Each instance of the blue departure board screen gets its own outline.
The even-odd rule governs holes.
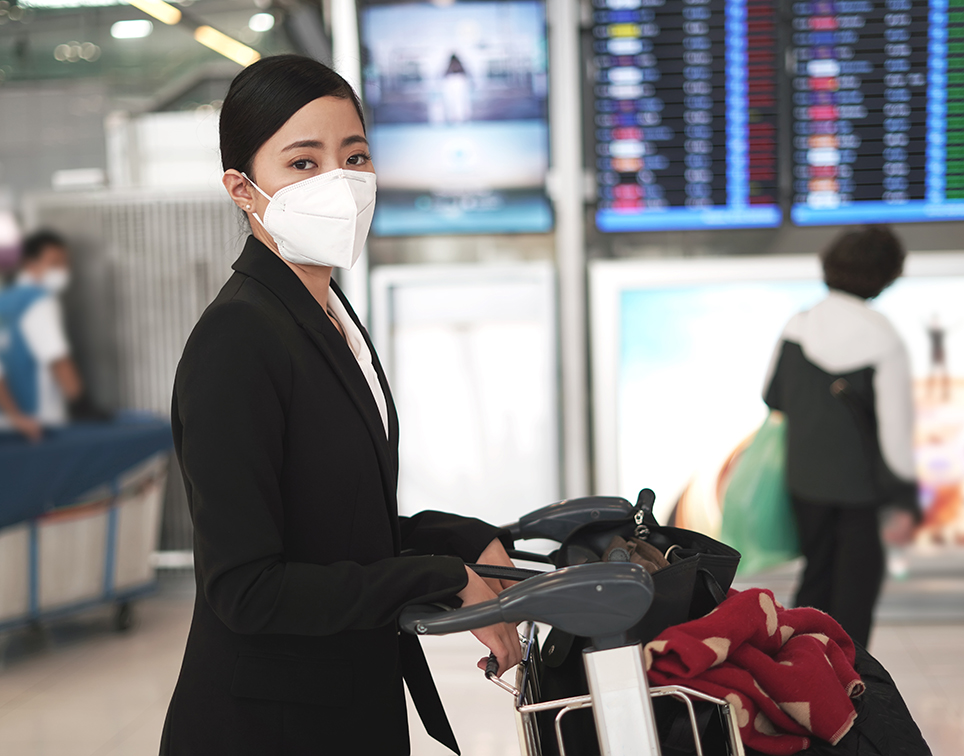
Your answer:
[[[778,226],[783,218],[778,199],[777,146],[777,20],[774,0],[595,0],[593,51],[597,187],[597,227],[603,232],[762,227]]]
[[[875,0],[842,0],[835,2],[797,2],[792,5],[795,69],[793,81],[794,181],[792,220],[801,225],[964,219],[964,0]]]

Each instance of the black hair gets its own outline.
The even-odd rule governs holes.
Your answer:
[[[63,237],[56,232],[50,229],[41,229],[25,237],[22,243],[21,263],[31,262],[39,259],[48,248],[53,247],[66,249],[67,245]]]
[[[464,66],[458,57],[452,53],[445,75],[456,74],[465,74],[466,72]]]
[[[233,79],[221,108],[219,129],[222,166],[224,170],[235,169],[250,176],[253,159],[258,149],[282,127],[296,112],[309,103],[321,97],[332,96],[350,100],[354,106],[364,129],[365,123],[361,104],[356,94],[345,79],[328,66],[308,57],[287,54],[263,58],[244,69]]]
[[[906,252],[901,241],[890,228],[882,226],[869,226],[862,229],[849,231],[836,238],[820,255],[827,287],[868,299],[876,297],[902,274]]]

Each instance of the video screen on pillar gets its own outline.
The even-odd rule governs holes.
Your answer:
[[[793,82],[794,196],[790,217],[798,224],[897,222],[964,219],[964,0],[875,0],[851,0],[835,2],[799,2],[792,5],[794,72]]]
[[[597,183],[597,227],[605,232],[776,226],[783,220],[778,198],[777,149],[777,23],[775,1],[763,0],[595,0],[593,52]]]
[[[449,0],[430,2],[411,0],[364,0],[359,2],[365,104],[369,112],[368,136],[378,177],[378,195],[373,222],[373,234],[384,236],[442,234],[541,233],[552,230],[553,215],[545,184],[549,169],[548,68],[544,0]]]

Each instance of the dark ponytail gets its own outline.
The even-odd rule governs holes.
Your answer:
[[[264,58],[247,67],[235,77],[224,100],[220,115],[220,147],[223,170],[234,169],[251,175],[252,161],[258,149],[280,129],[298,110],[318,98],[332,96],[351,100],[364,127],[364,118],[360,102],[347,81],[329,67],[313,59],[296,55],[278,55]]]

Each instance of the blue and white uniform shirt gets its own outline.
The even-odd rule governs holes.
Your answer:
[[[41,286],[28,275],[22,273],[15,284],[0,293],[0,373],[4,378],[13,397],[23,412],[34,417],[46,426],[62,425],[68,421],[67,403],[52,373],[51,365],[71,354],[64,327],[62,309],[57,296]],[[8,429],[12,426],[5,414],[0,411],[0,429]]]

